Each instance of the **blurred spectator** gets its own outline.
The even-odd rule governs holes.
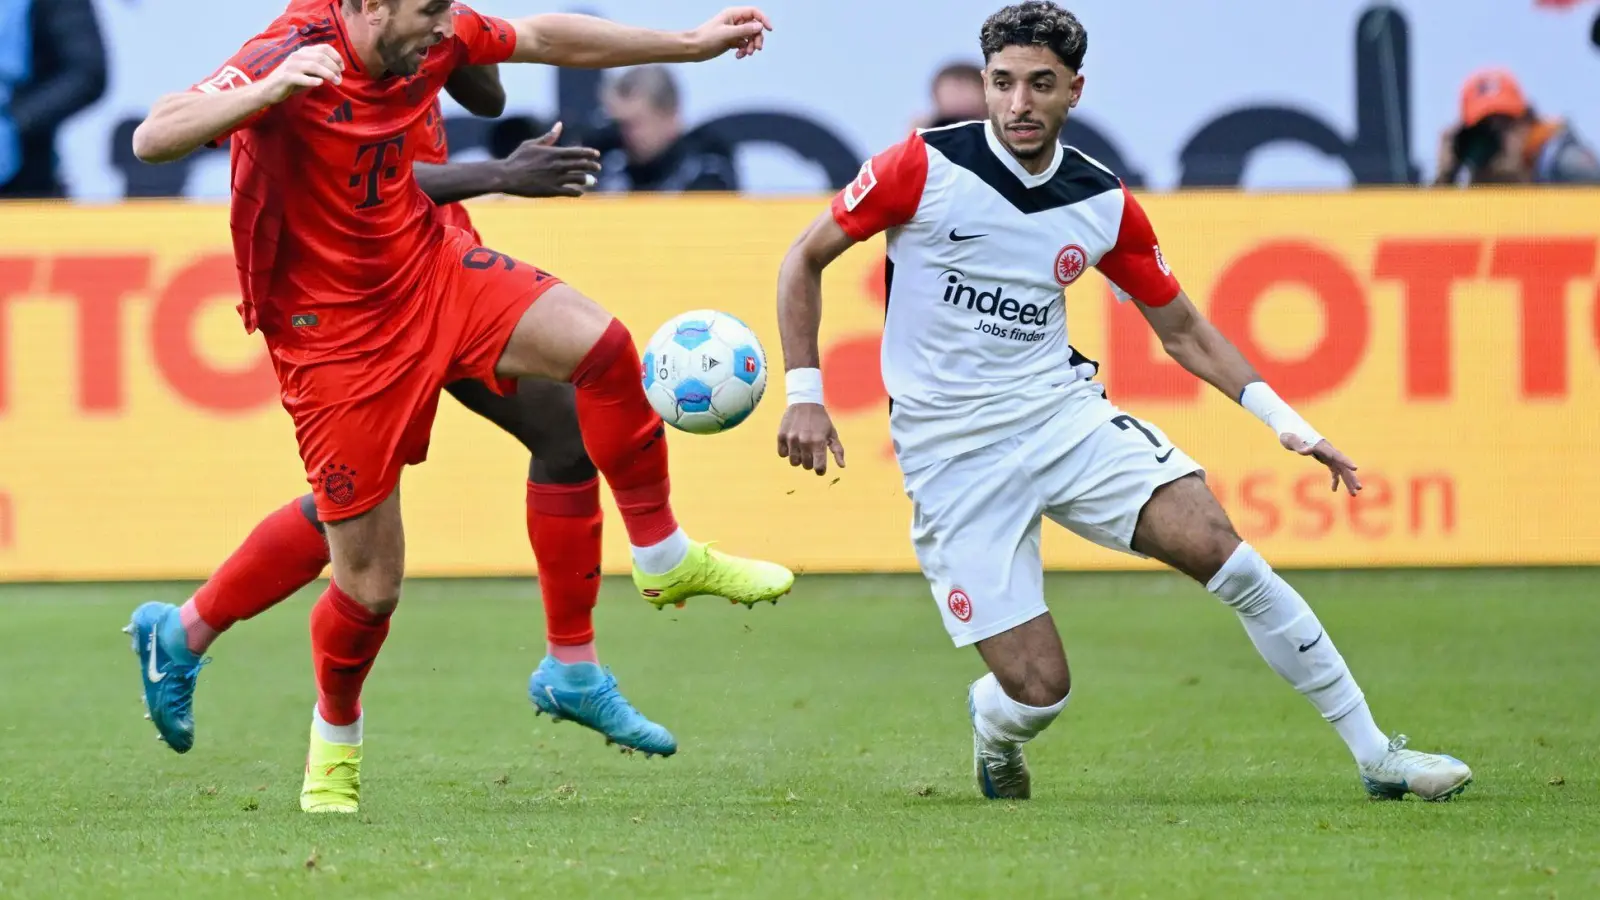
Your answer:
[[[106,90],[107,60],[92,0],[0,0],[0,197],[24,198],[61,197],[67,193],[59,177],[55,147],[57,132],[66,121],[100,99]]]
[[[1461,121],[1445,133],[1441,141],[1437,184],[1455,184],[1464,176],[1469,184],[1505,183],[1600,183],[1600,161],[1591,149],[1583,144],[1564,120],[1538,117],[1512,73],[1502,69],[1483,69],[1468,78],[1461,91]]]
[[[601,97],[612,126],[588,142],[603,152],[603,170],[597,185],[598,190],[628,192],[738,191],[738,181],[731,149],[705,133],[685,134],[680,111],[680,93],[673,75],[666,66],[654,65],[628,69],[608,81]]]
[[[982,68],[966,63],[952,63],[939,70],[935,75],[930,90],[934,110],[919,123],[919,127],[940,127],[961,122],[987,119],[987,113]]]
[[[16,90],[27,77],[30,57],[26,26],[29,8],[27,0],[0,0],[0,184],[10,181],[21,166],[21,149],[19,135],[10,114],[10,101]]]

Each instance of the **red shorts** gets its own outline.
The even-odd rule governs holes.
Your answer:
[[[515,382],[496,379],[494,369],[523,313],[545,292],[560,282],[555,276],[479,245],[469,233],[449,228],[413,295],[382,309],[383,327],[365,329],[356,339],[337,330],[340,312],[335,308],[304,327],[271,336],[268,345],[282,389],[284,406],[295,422],[297,442],[322,522],[334,522],[357,517],[382,503],[397,487],[402,467],[425,461],[441,390],[448,383],[465,379],[481,380],[500,393],[507,393]]]

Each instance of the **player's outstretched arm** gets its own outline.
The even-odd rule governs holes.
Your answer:
[[[497,118],[503,114],[507,103],[507,96],[499,76],[498,65],[463,66],[453,70],[445,84],[445,91],[458,103],[472,115],[483,118]]]
[[[736,7],[725,10],[696,29],[678,32],[661,31],[625,25],[586,15],[553,13],[532,16],[511,22],[516,33],[516,47],[510,58],[514,62],[545,64],[573,68],[609,68],[654,63],[702,62],[736,49],[738,59],[757,53],[764,45],[764,33],[773,27],[765,14],[755,7]]]
[[[788,459],[791,465],[826,474],[829,452],[842,469],[845,465],[844,449],[824,405],[820,367],[819,337],[822,297],[822,275],[827,266],[857,243],[836,221],[831,211],[824,211],[793,244],[780,267],[778,290],[778,318],[786,371],[787,408],[778,434],[778,455]]]
[[[1157,335],[1168,355],[1185,369],[1241,404],[1272,428],[1285,448],[1315,458],[1329,468],[1333,490],[1338,490],[1342,482],[1352,496],[1362,488],[1353,462],[1313,429],[1310,424],[1276,394],[1232,343],[1197,309],[1185,293],[1180,291],[1175,299],[1164,305],[1154,307],[1138,302],[1138,307]]]
[[[1195,306],[1185,293],[1180,291],[1175,299],[1165,305],[1151,306],[1139,302],[1137,306],[1161,341],[1164,350],[1185,369],[1230,397],[1238,398],[1248,384],[1262,380],[1255,369]]]
[[[168,95],[158,100],[147,117],[136,129],[133,136],[133,152],[142,161],[149,163],[175,162],[237,128],[242,124],[296,94],[330,82],[339,83],[345,65],[337,51],[326,45],[312,45],[296,50],[264,79],[229,89],[208,89]]]
[[[415,164],[414,171],[419,187],[438,206],[490,194],[507,194],[526,198],[581,197],[601,168],[599,152],[588,147],[555,147],[563,126],[558,122],[551,131],[539,138],[524,142],[505,159],[471,163]]]

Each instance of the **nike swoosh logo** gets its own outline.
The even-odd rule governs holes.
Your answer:
[[[1322,640],[1325,632],[1319,632],[1318,636],[1312,641],[1299,647],[1299,652],[1304,653],[1313,647]]]
[[[164,680],[165,675],[157,669],[157,633],[152,630],[149,641],[147,667],[147,680],[152,683],[159,683]]]
[[[953,228],[949,235],[949,239],[953,242],[962,242],[976,239],[986,237],[986,234],[958,235],[957,230]]]
[[[1170,449],[1164,454],[1156,455],[1156,461],[1163,464],[1170,459],[1175,451],[1175,447]]]

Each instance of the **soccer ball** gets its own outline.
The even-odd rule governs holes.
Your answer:
[[[765,351],[755,333],[741,320],[722,311],[701,309],[687,312],[668,320],[650,339],[642,359],[643,383],[649,402],[666,423],[688,433],[705,435],[726,431],[742,423],[756,408],[764,393],[768,376]]]

